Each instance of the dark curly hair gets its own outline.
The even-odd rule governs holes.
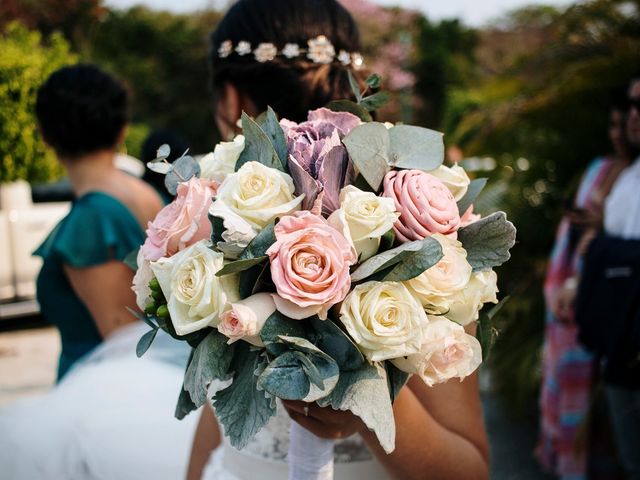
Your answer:
[[[222,59],[216,54],[223,41],[231,40],[235,46],[241,41],[248,41],[254,47],[264,42],[273,44],[280,50],[288,43],[295,43],[304,49],[308,40],[324,34],[334,46],[336,51],[358,52],[360,48],[360,40],[357,25],[348,11],[335,0],[240,0],[231,7],[210,37],[210,58],[214,95],[228,81],[255,104],[259,111],[264,111],[269,105],[282,117],[298,122],[306,119],[308,111],[325,105],[332,100],[352,98],[353,94],[349,85],[348,72],[352,67],[335,62],[328,64],[313,63],[305,58],[275,60],[263,63],[256,62],[251,55],[242,56],[234,54]]]
[[[128,120],[128,93],[119,81],[93,65],[77,65],[59,69],[51,75],[37,92],[36,114],[44,140],[61,156],[67,158],[73,158],[100,150],[114,148],[122,131]]]

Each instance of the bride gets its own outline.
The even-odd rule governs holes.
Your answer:
[[[223,436],[211,408],[203,408],[192,449],[188,479],[243,480],[258,476],[264,480],[287,478],[288,426],[293,419],[318,437],[335,440],[335,479],[427,478],[452,480],[461,479],[488,478],[488,445],[483,421],[476,373],[461,382],[452,382],[429,389],[420,379],[410,381],[395,400],[394,411],[397,428],[396,449],[391,455],[385,454],[372,433],[352,414],[300,402],[283,402],[277,416],[241,452],[232,448]],[[304,121],[309,110],[321,107],[333,100],[352,97],[348,72],[359,78],[363,59],[358,53],[359,41],[357,28],[352,17],[336,0],[240,0],[230,9],[211,37],[211,60],[216,122],[224,137],[231,139],[237,131],[236,123],[243,110],[254,117],[271,106],[279,116],[297,122]]]

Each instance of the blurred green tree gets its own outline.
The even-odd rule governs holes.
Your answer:
[[[41,33],[29,30],[17,22],[8,24],[0,36],[0,115],[0,183],[9,182],[21,179],[31,182],[45,182],[59,177],[62,171],[52,151],[46,148],[38,132],[36,119],[34,114],[37,89],[52,72],[61,67],[76,62],[76,56],[69,51],[69,45],[61,34],[52,34],[45,43]]]

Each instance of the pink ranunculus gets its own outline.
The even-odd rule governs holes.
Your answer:
[[[327,216],[339,207],[339,195],[342,188],[355,180],[356,170],[350,161],[342,140],[351,130],[362,123],[358,117],[348,112],[333,112],[325,107],[309,112],[308,120],[299,124],[283,119],[280,123],[286,136],[289,155],[289,169],[295,185],[297,195],[305,194],[302,209],[310,210],[321,191],[325,193],[322,199],[322,214]]]
[[[276,242],[266,251],[270,258],[272,278],[278,294],[273,296],[277,309],[290,318],[301,319],[317,314],[321,319],[326,319],[328,310],[334,305],[342,301],[348,293],[350,288],[349,267],[357,262],[356,253],[350,242],[336,229],[331,226],[322,218],[307,211],[302,211],[282,218],[275,228]]]
[[[147,238],[141,249],[146,260],[154,261],[164,257],[169,257],[181,250],[211,236],[212,228],[208,216],[208,211],[218,187],[217,182],[193,177],[189,181],[179,184],[176,198],[159,212],[153,222],[150,222],[146,231]]]
[[[383,195],[394,199],[397,211],[402,214],[394,225],[394,231],[401,242],[423,239],[435,233],[440,233],[456,240],[461,221],[456,201],[448,188],[438,179],[434,176],[419,170],[392,170],[385,176]]]

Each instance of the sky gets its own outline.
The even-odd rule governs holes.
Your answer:
[[[397,5],[421,10],[432,20],[457,17],[462,19],[467,24],[473,26],[480,26],[491,20],[500,16],[510,10],[529,4],[546,4],[558,6],[564,6],[575,2],[570,0],[456,0],[373,0],[377,3],[390,6]],[[206,8],[212,6],[220,7],[227,4],[226,0],[107,0],[106,4],[114,7],[127,8],[136,4],[143,4],[156,9],[169,10],[175,12],[184,12]]]

